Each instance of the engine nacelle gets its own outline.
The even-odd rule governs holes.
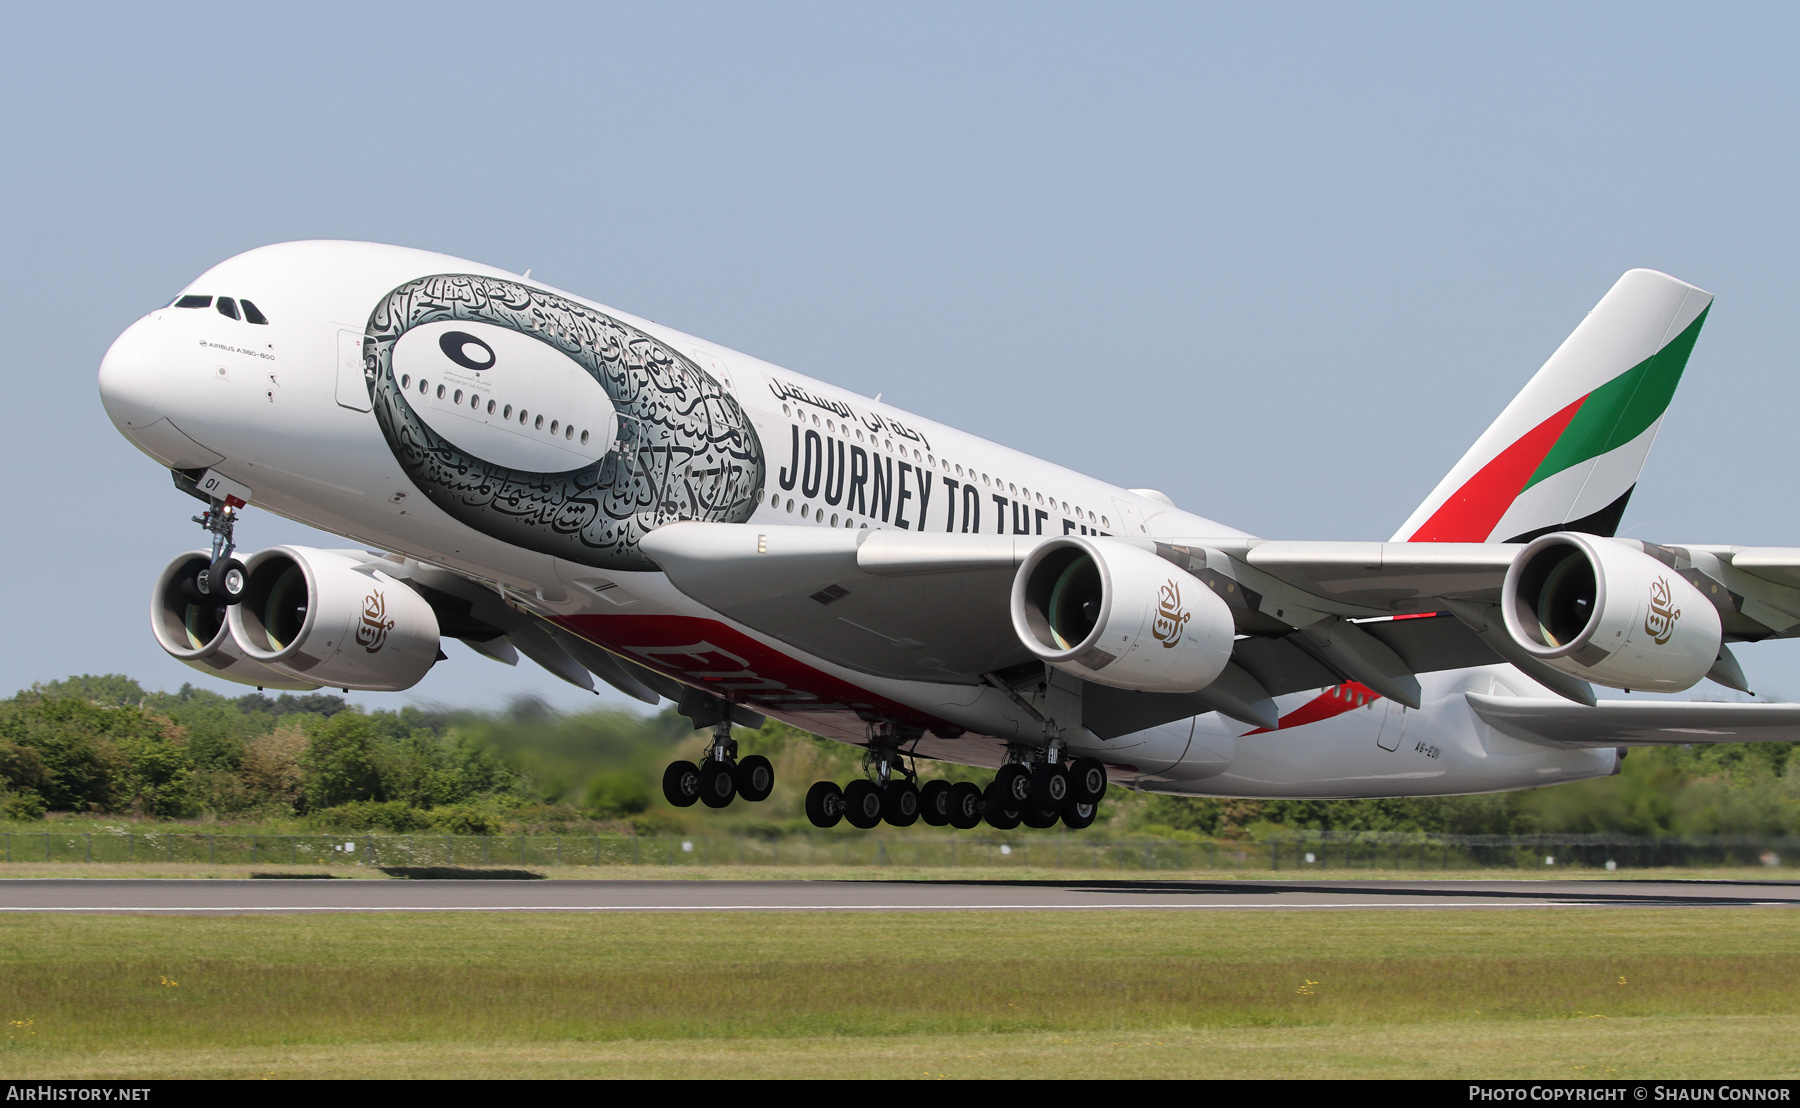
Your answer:
[[[1509,569],[1503,585],[1502,610],[1508,633],[1524,650],[1561,672],[1612,688],[1675,693],[1699,683],[1717,660],[1723,631],[1717,609],[1699,590],[1660,561],[1620,543],[1569,531],[1541,536],[1526,546]]]
[[[247,658],[230,635],[225,607],[197,600],[192,583],[198,573],[209,565],[210,553],[196,549],[180,555],[168,564],[156,580],[151,603],[151,626],[156,639],[169,655],[203,673],[250,686],[296,691],[312,691],[321,686],[302,680]]]
[[[1011,594],[1011,614],[1016,633],[1027,648],[1050,665],[1085,680],[1137,691],[1191,693],[1213,683],[1230,660],[1236,630],[1229,607],[1198,579],[1152,553],[1110,538],[1063,536],[1038,545],[1019,568]]]
[[[395,691],[413,687],[433,665],[439,654],[439,625],[429,604],[406,584],[367,564],[367,560],[340,552],[282,545],[262,550],[246,560],[247,584],[242,602],[228,609],[231,635],[249,658],[296,677],[329,686],[368,691]]]

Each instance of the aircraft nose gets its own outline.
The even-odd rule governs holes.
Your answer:
[[[125,330],[114,342],[104,357],[99,372],[99,392],[108,415],[120,430],[145,427],[160,418],[154,413],[165,382],[167,351],[161,349],[158,341],[158,321],[146,316]]]

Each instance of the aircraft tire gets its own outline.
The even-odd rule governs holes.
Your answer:
[[[1066,765],[1053,766],[1046,763],[1038,765],[1031,775],[1029,803],[1040,811],[1057,812],[1070,793],[1070,782]]]
[[[973,829],[981,823],[984,809],[984,799],[982,790],[971,782],[959,782],[949,790],[949,823],[957,829],[965,830]]]
[[[751,755],[737,762],[735,770],[737,793],[748,802],[761,802],[771,794],[774,784],[774,771],[768,759],[760,755]]]
[[[1070,796],[1080,803],[1097,804],[1105,795],[1108,783],[1105,765],[1095,758],[1077,758],[1070,765]]]
[[[1022,808],[1031,796],[1031,781],[1029,772],[1022,764],[1010,763],[999,768],[992,785],[1000,790],[997,795],[1005,800],[1008,808]]]
[[[226,556],[211,564],[207,571],[208,590],[218,604],[234,605],[242,602],[247,586],[247,572],[243,563],[234,557]]]
[[[733,767],[726,763],[709,760],[699,767],[699,799],[710,808],[720,809],[730,805],[736,795],[736,784]]]
[[[951,799],[952,787],[950,783],[941,779],[928,782],[920,791],[920,815],[929,826],[944,826],[951,823]]]
[[[1022,814],[1021,821],[1025,826],[1036,829],[1043,829],[1054,827],[1060,818],[1060,812],[1056,809],[1044,809],[1029,805]]]
[[[1022,820],[1022,809],[1013,806],[1000,787],[998,779],[989,788],[985,797],[983,816],[989,826],[1002,830],[1009,830],[1017,827]]]
[[[667,802],[676,807],[690,807],[700,798],[700,783],[699,768],[691,762],[678,761],[670,764],[665,770],[662,783],[663,793]]]
[[[843,793],[846,808],[844,816],[851,825],[860,829],[870,829],[878,825],[882,816],[882,793],[872,782],[865,779],[857,779],[846,786]]]
[[[919,790],[908,780],[893,780],[888,783],[882,795],[882,818],[892,826],[903,827],[911,825],[919,820],[921,806]]]
[[[809,788],[805,801],[805,810],[809,821],[813,826],[824,829],[832,827],[842,820],[846,809],[843,791],[832,781],[817,781]]]
[[[1061,813],[1062,821],[1066,827],[1072,830],[1079,830],[1090,826],[1095,820],[1098,807],[1097,803],[1082,802],[1072,797],[1065,804]]]

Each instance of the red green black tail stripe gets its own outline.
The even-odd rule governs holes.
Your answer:
[[[1484,542],[1521,493],[1551,476],[1629,443],[1650,428],[1666,412],[1711,306],[1707,306],[1678,336],[1636,366],[1568,405],[1519,438],[1472,476],[1409,538],[1412,542]]]

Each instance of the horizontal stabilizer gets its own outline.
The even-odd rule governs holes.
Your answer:
[[[1800,741],[1800,704],[1680,702],[1668,701],[1603,701],[1589,707],[1558,699],[1499,697],[1470,692],[1465,697],[1478,716],[1495,729],[1518,739],[1564,747],[1594,747],[1680,745],[1703,743],[1779,742]]]

